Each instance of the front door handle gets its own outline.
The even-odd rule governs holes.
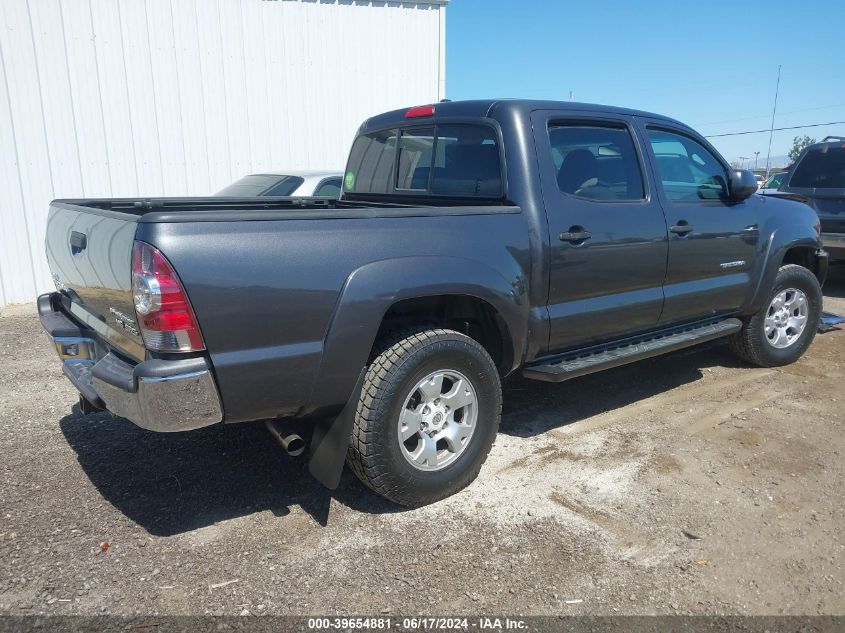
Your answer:
[[[685,220],[680,220],[677,224],[670,227],[670,231],[674,234],[684,237],[688,234],[693,231],[693,227]]]
[[[560,241],[567,241],[573,244],[581,244],[592,237],[592,233],[579,226],[571,226],[569,231],[560,233],[559,237]]]

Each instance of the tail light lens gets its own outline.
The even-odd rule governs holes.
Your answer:
[[[152,351],[169,352],[186,352],[201,351],[205,348],[196,318],[181,282],[167,259],[155,247],[137,240],[134,244],[132,262],[132,280],[134,302],[139,324],[146,347]]]

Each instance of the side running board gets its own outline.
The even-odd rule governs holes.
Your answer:
[[[577,351],[550,359],[538,364],[528,366],[522,371],[526,378],[551,382],[560,382],[583,375],[637,361],[733,334],[741,329],[742,323],[739,319],[730,318],[714,323],[691,326],[682,330],[670,330],[622,343],[609,347]]]

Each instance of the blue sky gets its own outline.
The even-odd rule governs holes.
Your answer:
[[[520,97],[568,100],[572,90],[576,101],[616,105],[652,111],[677,118],[706,135],[769,128],[779,63],[782,69],[775,128],[845,120],[845,0],[763,1],[599,0],[452,0],[447,9],[446,95],[450,100],[493,97]],[[728,160],[748,156],[753,167],[755,150],[760,152],[759,165],[764,167],[768,143],[767,133],[710,139]],[[787,154],[794,136],[806,134],[817,139],[829,134],[845,135],[845,124],[773,133],[771,156]]]

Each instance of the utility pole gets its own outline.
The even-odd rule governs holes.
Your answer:
[[[758,156],[760,153],[760,151],[756,151],[754,152],[755,156],[755,171],[757,168]]]
[[[770,128],[770,133],[766,163],[766,180],[769,176],[770,162],[771,147],[774,124],[779,88],[779,84],[781,72],[781,65],[779,65],[777,79],[772,118]]]

